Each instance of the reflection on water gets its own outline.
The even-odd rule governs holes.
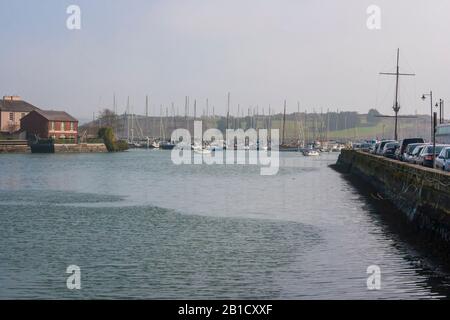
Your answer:
[[[307,158],[295,153],[282,154],[281,168],[277,176],[260,176],[260,167],[245,165],[172,165],[169,151],[133,151],[118,154],[43,155],[1,155],[0,162],[2,173],[0,189],[0,298],[287,298],[379,299],[439,298],[448,296],[448,275],[435,266],[424,264],[421,256],[395,234],[380,217],[380,209],[358,192],[352,184],[327,166],[336,161],[336,154],[322,155],[318,158]],[[82,274],[82,290],[72,292],[66,288],[66,267],[72,264],[80,266]],[[368,291],[366,284],[368,265],[379,265],[382,272],[381,291]]]

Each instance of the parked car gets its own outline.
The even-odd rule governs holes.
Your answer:
[[[419,146],[415,147],[411,154],[412,155],[408,158],[408,162],[411,163],[415,164],[419,164],[419,156],[421,152],[425,146],[426,145],[417,145]]]
[[[419,164],[420,164],[427,167],[433,167],[433,145],[426,145],[422,150],[418,158],[420,158],[418,160]],[[436,145],[435,148],[435,156],[437,157],[441,151],[444,147],[444,145]]]
[[[376,154],[378,148],[380,144],[380,142],[377,142],[371,146],[370,153],[375,154]]]
[[[400,148],[396,148],[394,155],[394,159],[398,160],[402,161],[401,159],[403,158],[401,157],[400,156],[400,149],[402,148],[398,147]]]
[[[400,144],[400,148],[398,154],[398,159],[403,161],[403,158],[407,147],[411,144],[422,143],[422,144],[424,143],[424,139],[422,138],[405,138],[407,139],[403,139]]]
[[[396,150],[400,147],[400,144],[397,142],[389,142],[391,143],[386,143],[383,149],[382,155],[388,158],[394,159]]]
[[[369,152],[370,150],[371,145],[368,143],[362,143],[360,144],[359,145],[359,150],[363,151],[364,152]]]
[[[445,171],[450,171],[450,146],[445,146],[447,147],[444,147],[436,158],[435,160],[436,168],[441,169]]]
[[[397,142],[394,140],[384,140],[382,141],[381,141],[377,148],[376,153],[378,155],[382,155],[384,147],[387,143],[393,142]]]
[[[404,153],[403,152],[402,161],[407,162],[413,162],[409,160],[412,158],[413,153],[416,148],[417,147],[425,145],[424,143],[412,143],[408,145],[407,146]]]

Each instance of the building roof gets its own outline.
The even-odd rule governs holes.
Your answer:
[[[11,100],[1,99],[0,97],[0,109],[1,111],[10,112],[30,112],[35,110],[39,110],[40,109],[36,107],[25,101],[21,100]]]
[[[78,120],[67,113],[63,111],[43,110],[38,110],[33,110],[45,118],[50,121],[63,121],[74,122],[78,122]]]

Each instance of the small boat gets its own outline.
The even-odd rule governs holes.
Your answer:
[[[160,142],[159,145],[160,149],[165,150],[171,150],[175,148],[175,144],[174,144],[170,142]]]
[[[196,148],[198,149],[194,149],[194,152],[198,154],[211,154],[211,150],[207,149],[200,149]]]
[[[160,143],[155,141],[154,141],[150,144],[150,148],[152,148],[159,149],[160,147]]]
[[[211,152],[216,151],[223,151],[224,149],[224,147],[219,145],[211,145],[210,147],[209,145],[209,149]]]
[[[299,151],[299,147],[298,146],[282,144],[283,145],[279,145],[279,151],[282,152],[297,152]]]
[[[313,149],[306,149],[308,150],[304,150],[303,153],[304,156],[319,156],[319,152]]]
[[[36,138],[36,140],[30,143],[31,152],[34,153],[53,153],[55,152],[54,145],[54,140],[52,139],[44,139]]]

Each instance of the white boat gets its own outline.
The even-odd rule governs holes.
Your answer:
[[[308,149],[310,150],[304,150],[303,155],[306,156],[319,156],[319,152],[313,149]]]
[[[159,142],[154,141],[153,143],[152,141],[151,147],[157,149],[161,148],[160,147],[160,146]]]
[[[194,152],[200,154],[211,154],[211,150],[207,149],[203,149],[203,148],[200,149],[196,148],[195,150],[194,148]]]

